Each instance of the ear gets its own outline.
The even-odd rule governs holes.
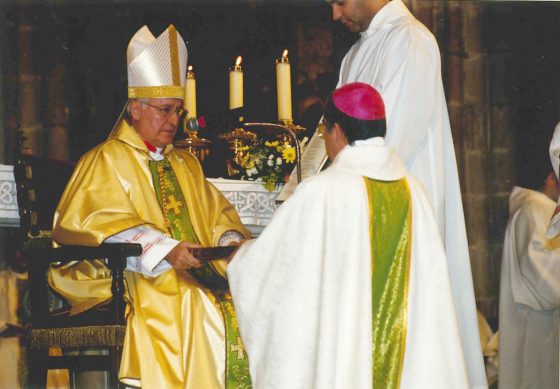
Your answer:
[[[554,186],[558,185],[558,181],[556,176],[554,172],[551,172],[547,175],[546,182],[548,185],[552,185]]]
[[[332,133],[333,131],[334,139],[338,142],[340,142],[345,145],[348,144],[348,140],[345,134],[340,125],[336,122],[335,122],[333,126]]]
[[[140,102],[139,103],[137,100],[133,100],[129,102],[130,110],[130,114],[131,118],[135,121],[139,121],[141,114],[141,110],[142,110]]]

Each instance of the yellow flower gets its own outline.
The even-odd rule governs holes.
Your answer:
[[[266,181],[264,185],[265,189],[266,189],[270,192],[274,191],[276,188],[276,183],[273,181]]]
[[[285,161],[289,163],[293,163],[295,161],[296,157],[296,152],[295,148],[291,147],[292,146],[288,146],[283,150],[282,155],[282,157]]]
[[[265,146],[270,147],[276,147],[280,144],[279,143],[278,141],[269,142],[271,141],[265,141]]]

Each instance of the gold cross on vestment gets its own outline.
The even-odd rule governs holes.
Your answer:
[[[169,196],[169,201],[166,205],[166,210],[168,211],[173,210],[173,211],[175,215],[180,214],[181,210],[179,208],[180,206],[184,206],[183,205],[181,201],[176,201],[174,194]]]
[[[240,337],[237,337],[237,344],[230,343],[230,351],[233,352],[237,352],[237,360],[244,359],[244,350],[242,342]]]

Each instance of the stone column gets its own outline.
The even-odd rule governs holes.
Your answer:
[[[26,143],[28,148],[27,152],[36,155],[43,155],[43,142],[42,125],[40,121],[40,77],[34,72],[32,49],[32,42],[33,26],[27,23],[22,11],[22,16],[21,21],[18,27],[19,53],[19,72],[18,77],[19,95],[18,100],[19,112],[19,116],[18,120],[25,135],[28,139]]]
[[[443,15],[446,21],[444,28],[445,33],[440,34],[446,39],[440,47],[442,46],[442,55],[446,60],[442,62],[442,73],[443,81],[446,92],[447,104],[459,173],[460,182],[463,194],[465,189],[463,169],[462,136],[462,132],[463,76],[463,61],[465,56],[462,31],[463,26],[462,19],[462,11],[460,6],[454,5],[448,8]]]
[[[490,196],[488,228],[489,236],[489,261],[487,265],[488,280],[492,288],[488,294],[488,302],[492,305],[493,316],[497,321],[502,248],[508,217],[508,201],[509,195],[515,181],[515,128],[511,119],[513,111],[511,79],[511,65],[513,57],[509,45],[498,39],[493,43],[488,45],[487,52],[488,109],[490,136],[489,140],[490,148],[489,192]],[[496,19],[509,20],[508,17],[497,17],[496,12],[502,12],[509,13],[507,6],[500,5],[499,9],[495,6],[488,13],[488,23],[496,23]]]
[[[407,5],[416,18],[420,21],[430,29],[430,31],[434,32],[433,14],[434,8],[433,0],[423,0],[421,1],[417,0],[407,1]]]
[[[498,317],[497,305],[499,293],[496,272],[499,259],[493,247],[502,243],[492,232],[492,226],[495,198],[501,196],[495,193],[494,176],[496,171],[503,167],[504,163],[499,160],[505,156],[500,150],[497,158],[493,152],[490,107],[488,92],[490,85],[487,73],[488,61],[483,33],[485,5],[472,3],[461,6],[462,12],[465,57],[463,63],[463,129],[464,177],[464,201],[473,276],[478,309],[493,323]]]
[[[47,117],[48,120],[47,156],[54,159],[65,160],[69,160],[68,135],[67,130],[69,109],[66,103],[64,93],[64,80],[65,68],[63,63],[59,61],[52,70],[47,81],[47,89],[48,99],[47,106],[48,110]]]

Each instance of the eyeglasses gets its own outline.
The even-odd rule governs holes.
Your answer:
[[[318,136],[321,138],[324,138],[327,130],[327,125],[323,122],[319,122],[318,126],[317,127]]]
[[[177,114],[177,115],[180,119],[186,112],[186,110],[181,107],[176,107],[167,106],[161,107],[157,106],[144,102],[142,102],[142,104],[147,105],[160,111],[161,113],[162,118],[168,119],[173,113]]]

